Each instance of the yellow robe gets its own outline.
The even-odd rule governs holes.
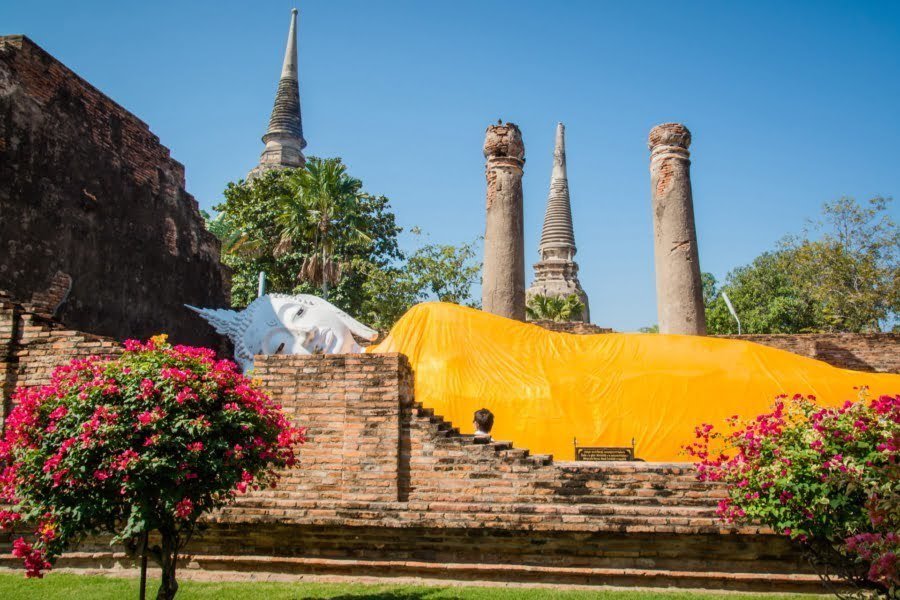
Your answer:
[[[407,355],[415,372],[415,399],[448,419],[463,432],[473,432],[473,413],[484,406],[495,414],[494,439],[509,440],[533,453],[549,453],[561,461],[574,459],[573,437],[580,446],[629,446],[634,438],[637,457],[651,461],[685,461],[681,446],[692,441],[694,427],[704,422],[719,424],[732,414],[750,418],[768,410],[776,394],[814,394],[823,404],[834,405],[859,396],[856,387],[867,386],[871,395],[900,394],[900,375],[866,373],[835,368],[823,362],[749,342],[691,336],[648,334],[575,335],[551,332],[539,327],[452,304],[428,303],[415,306],[400,319],[383,342],[367,350],[376,353],[399,352]]]

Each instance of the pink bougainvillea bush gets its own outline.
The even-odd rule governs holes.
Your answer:
[[[200,515],[222,506],[247,489],[275,485],[278,469],[295,464],[297,446],[303,442],[303,431],[291,425],[278,407],[228,360],[217,360],[210,349],[168,345],[163,335],[145,342],[127,341],[120,357],[78,359],[53,371],[50,386],[17,389],[0,448],[0,500],[14,508],[0,512],[0,526],[10,526],[19,521],[35,526],[33,539],[16,538],[12,552],[24,561],[28,576],[40,576],[59,554],[89,533],[112,532],[115,541],[134,547],[149,532],[158,532],[159,543],[147,551],[164,571],[159,598],[172,598],[176,592],[175,567],[178,554],[191,537]]]
[[[760,522],[801,544],[826,577],[836,576],[848,582],[875,589],[895,598],[900,589],[900,395],[867,400],[864,389],[858,401],[848,401],[838,408],[823,408],[812,396],[778,397],[771,412],[744,423],[733,416],[725,433],[707,424],[696,428],[696,441],[685,448],[697,461],[699,479],[725,483],[729,497],[719,502],[718,513],[727,522]]]

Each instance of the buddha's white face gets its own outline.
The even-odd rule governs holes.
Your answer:
[[[276,298],[270,303],[259,308],[254,316],[253,322],[245,337],[248,347],[255,350],[254,354],[309,354],[310,350],[306,348],[306,344],[314,334],[315,327],[306,317],[311,308],[291,298]]]
[[[361,350],[354,340],[353,334],[371,340],[377,336],[377,332],[363,325],[330,303],[314,296],[270,294],[259,298],[242,311],[195,309],[220,332],[228,336],[235,345],[235,358],[245,371],[253,367],[253,357],[258,354],[302,354],[323,353],[327,354],[357,352]]]

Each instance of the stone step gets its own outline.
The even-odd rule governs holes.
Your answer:
[[[527,449],[512,448],[504,450],[500,452],[503,457],[507,459],[514,460],[523,461],[529,456],[530,452]]]
[[[655,519],[685,519],[706,518],[710,523],[718,522],[714,507],[675,505],[669,506],[613,503],[597,504],[584,503],[552,506],[532,503],[496,503],[489,500],[474,502],[470,500],[465,502],[456,501],[457,496],[448,496],[444,499],[430,499],[424,502],[434,512],[452,513],[465,521],[471,513],[504,515],[511,514],[523,515],[540,514],[548,518],[562,517],[567,518],[579,517],[597,518],[606,523],[621,521],[631,523],[635,517],[651,517]],[[239,499],[240,510],[286,511],[285,515],[296,513],[301,520],[307,511],[321,512],[318,503],[288,498],[256,494]],[[401,503],[392,504],[393,510],[384,509],[382,503],[362,503],[348,506],[340,504],[327,509],[335,517],[356,514],[368,514],[375,510],[386,514],[403,513],[405,504]],[[411,504],[420,504],[414,500]]]
[[[549,465],[553,463],[553,454],[534,454],[529,457],[529,461],[539,466],[545,466]]]
[[[245,581],[248,573],[262,580],[270,577],[293,581],[302,581],[312,577],[330,576],[344,579],[365,577],[367,581],[388,584],[421,584],[423,580],[448,585],[461,582],[488,581],[498,585],[544,589],[548,586],[571,585],[582,589],[595,585],[598,595],[612,587],[649,588],[663,591],[704,589],[714,591],[822,593],[824,588],[815,574],[793,572],[778,564],[744,561],[719,561],[712,565],[704,561],[669,560],[665,565],[643,565],[640,561],[630,560],[621,565],[603,566],[536,565],[507,562],[492,563],[488,561],[461,563],[420,560],[239,555],[217,555],[195,551],[191,556],[191,567],[184,569],[213,573],[216,579]],[[101,552],[69,552],[62,555],[56,565],[61,568],[98,570],[121,576],[121,567],[105,568],[97,565],[117,565],[128,558],[123,554],[105,550]],[[6,554],[0,564],[9,568],[20,568],[20,562]]]
[[[615,505],[648,506],[694,507],[714,510],[718,504],[718,499],[667,497],[658,497],[614,496],[594,495],[578,497],[573,497],[569,500],[555,496],[540,496],[536,497],[523,494],[516,498],[522,502],[537,505],[557,504],[565,506],[582,505]],[[409,496],[413,500],[421,498],[429,501],[446,502],[458,501],[458,495],[447,494],[445,490],[420,486],[413,486]],[[491,496],[487,493],[486,498]]]

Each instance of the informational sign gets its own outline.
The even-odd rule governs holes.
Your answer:
[[[625,447],[576,447],[576,461],[634,461],[634,453],[633,448]]]
[[[633,438],[631,447],[579,447],[577,439],[573,438],[573,443],[575,451],[575,461],[630,461],[641,460],[635,458],[635,441]]]

